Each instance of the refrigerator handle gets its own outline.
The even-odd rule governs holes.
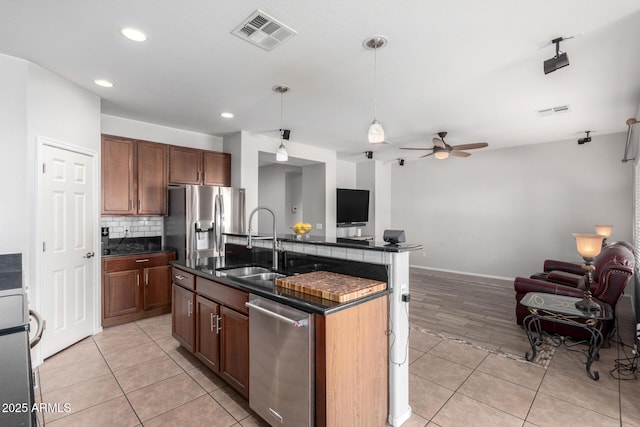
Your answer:
[[[214,210],[215,232],[215,240],[216,250],[220,256],[222,254],[222,229],[221,225],[223,212],[222,205],[222,198],[219,194],[215,196]]]

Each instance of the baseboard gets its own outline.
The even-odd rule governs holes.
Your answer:
[[[411,268],[415,268],[419,269],[428,270],[447,273],[458,274],[466,276],[479,277],[509,281],[513,281],[516,277],[508,277],[475,273],[454,270],[442,269],[432,267],[428,267],[416,265],[410,265]]]

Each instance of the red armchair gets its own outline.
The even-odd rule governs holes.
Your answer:
[[[517,323],[521,325],[524,319],[529,313],[528,309],[520,304],[520,300],[529,292],[539,292],[578,297],[582,298],[584,291],[584,273],[580,264],[576,264],[552,260],[546,260],[544,264],[545,273],[540,273],[528,278],[517,277],[514,282],[514,286],[516,293],[516,311]],[[606,246],[596,258],[594,262],[595,269],[591,289],[594,298],[610,305],[615,312],[616,303],[633,275],[635,261],[632,246],[625,242],[617,242]],[[581,338],[580,330],[566,325],[543,322],[542,327],[549,332]],[[613,321],[604,325],[603,333],[606,338],[613,326]]]

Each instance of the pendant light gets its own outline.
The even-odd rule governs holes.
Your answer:
[[[374,36],[365,40],[363,44],[365,48],[374,50],[374,118],[368,130],[368,138],[369,142],[375,144],[384,142],[385,138],[385,134],[384,129],[381,124],[377,119],[377,50],[385,46],[388,41],[386,37],[382,36]]]
[[[288,161],[288,153],[284,144],[284,133],[285,131],[283,125],[283,95],[291,90],[289,87],[282,85],[277,85],[272,88],[272,90],[277,93],[280,93],[281,97],[281,101],[280,128],[280,144],[276,152],[276,160],[280,162],[284,162]]]

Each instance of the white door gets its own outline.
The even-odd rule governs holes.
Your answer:
[[[93,284],[96,258],[93,253],[94,243],[92,214],[94,216],[93,171],[93,157],[83,154],[43,144],[42,196],[41,202],[42,236],[42,268],[40,278],[41,313],[46,325],[40,344],[43,359],[48,357],[84,338],[91,335],[94,316],[94,293],[98,287]]]

